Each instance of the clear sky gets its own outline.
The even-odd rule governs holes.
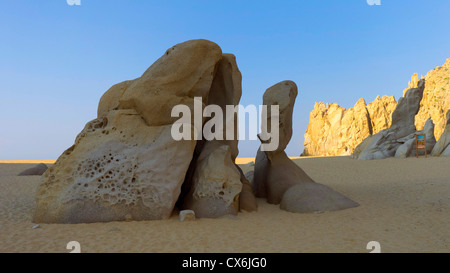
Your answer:
[[[243,93],[241,104],[261,104],[263,91],[281,80],[294,80],[300,88],[294,111],[294,134],[286,152],[292,156],[298,156],[303,150],[304,135],[315,101],[336,102],[345,107],[352,107],[361,96],[369,103],[378,95],[394,95],[398,99],[414,71],[422,74],[443,64],[450,55],[450,0],[381,0],[381,6],[369,6],[365,0],[295,0],[291,1],[213,0],[108,1],[104,0],[81,0],[81,6],[69,6],[65,0],[2,0],[0,11],[0,160],[17,159],[55,159],[74,142],[76,136],[87,122],[95,118],[97,105],[102,94],[115,83],[138,77],[172,45],[188,40],[201,38],[213,41],[220,45],[224,53],[234,53],[243,76]],[[258,141],[240,143],[241,157],[254,156],[259,145]]]

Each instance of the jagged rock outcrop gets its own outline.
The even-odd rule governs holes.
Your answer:
[[[48,168],[46,164],[42,163],[40,163],[33,167],[25,170],[19,173],[18,176],[30,176],[41,175],[45,173],[45,172]]]
[[[366,112],[369,112],[369,127],[362,127],[365,123],[356,119],[348,118],[347,115],[351,116],[355,116],[355,112],[349,110],[357,108],[345,109],[334,103],[330,104],[317,103],[310,115],[310,121],[305,136],[303,156],[329,156],[348,155],[352,154],[360,143],[369,136],[366,132],[371,131],[370,135],[376,134],[382,130],[389,128],[392,122],[392,114],[397,105],[394,96],[383,96],[382,98],[378,97],[372,102],[367,105],[366,109],[360,107],[361,114],[364,122]],[[428,72],[426,76],[419,79],[418,73],[414,74],[408,84],[408,88],[404,90],[403,95],[406,96],[406,91],[412,88],[417,88],[420,80],[424,80],[424,90],[419,111],[415,117],[415,125],[418,130],[422,130],[427,120],[431,118],[435,126],[434,133],[435,139],[440,139],[441,135],[445,128],[445,113],[450,107],[450,59],[448,59],[444,65]]]
[[[419,110],[420,104],[423,94],[425,84],[425,80],[420,80],[417,88],[411,88],[405,93],[405,97],[400,98],[397,106],[392,115],[392,124],[390,128],[383,130],[376,134],[367,138],[355,150],[352,157],[363,160],[380,159],[396,156],[397,157],[405,157],[410,155],[412,149],[416,134],[423,133],[427,134],[427,146],[430,152],[435,143],[434,135],[433,131],[434,127],[433,122],[429,120],[425,129],[420,132],[416,132],[415,121],[415,116]]]
[[[434,135],[438,141],[445,129],[446,123],[446,114],[450,107],[450,59],[446,60],[445,64],[430,71],[427,74],[424,78],[425,80],[425,87],[422,100],[420,104],[420,109],[415,118],[415,124],[418,130],[422,130],[426,121],[430,118],[432,119],[435,125]]]
[[[372,128],[372,134],[375,134],[387,128],[389,128],[392,122],[392,114],[396,107],[397,103],[394,96],[383,96],[381,99],[378,95],[375,100],[367,105],[367,110],[368,110]]]
[[[335,103],[332,104],[316,103],[314,109],[310,114],[310,121],[305,134],[305,139],[303,156],[330,156],[349,155],[353,152],[354,148],[370,135],[388,127],[390,125],[392,112],[396,104],[394,97],[383,96],[383,98],[378,97],[368,105],[362,98],[357,102],[353,108],[346,109]]]
[[[267,198],[267,201],[272,204],[281,204],[280,208],[291,212],[306,213],[321,211],[331,211],[355,207],[360,205],[326,186],[317,183],[310,177],[298,166],[293,161],[289,159],[284,151],[292,136],[292,112],[297,94],[297,87],[295,83],[291,81],[284,81],[273,86],[266,90],[263,97],[263,105],[270,107],[273,105],[279,105],[279,143],[278,148],[269,151],[265,151],[261,148],[258,150],[255,162],[255,166],[253,182],[253,188],[256,196]],[[266,125],[270,124],[271,115],[269,115]],[[262,143],[266,143],[264,137],[260,137]],[[266,130],[263,123],[262,133]]]
[[[165,219],[170,217],[177,201],[183,203],[180,197],[182,183],[193,185],[190,198],[200,197],[200,202],[211,207],[207,209],[195,203],[197,217],[214,217],[218,213],[236,213],[239,207],[239,194],[242,188],[241,177],[234,164],[237,153],[237,142],[230,141],[216,142],[189,140],[174,140],[171,127],[180,118],[172,116],[173,106],[181,104],[187,106],[194,114],[195,97],[201,97],[203,107],[214,98],[221,97],[215,102],[238,104],[241,94],[240,72],[235,64],[234,56],[223,53],[218,45],[206,40],[193,40],[173,46],[137,79],[120,83],[110,88],[100,99],[97,118],[87,124],[77,137],[73,146],[65,151],[42,177],[36,199],[35,222],[58,223],[81,223],[129,220],[141,220]],[[187,123],[193,128],[197,123],[190,119]],[[195,128],[201,132],[203,128]]]
[[[434,147],[431,153],[432,156],[450,156],[450,110],[448,110],[446,116],[446,126],[444,131],[441,136],[441,137]]]

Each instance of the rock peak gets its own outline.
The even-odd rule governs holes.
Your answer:
[[[352,153],[357,145],[361,142],[370,134],[375,134],[391,126],[392,118],[392,114],[397,104],[394,96],[383,95],[382,97],[378,96],[365,107],[355,107],[363,102],[358,101],[354,107],[343,111],[329,111],[329,108],[314,108],[314,115],[310,115],[310,121],[305,136],[305,150],[302,155],[326,156],[347,155]],[[403,98],[408,97],[407,91],[419,87],[423,85],[424,89],[420,104],[419,111],[415,117],[415,126],[417,130],[422,130],[430,117],[435,125],[434,132],[436,139],[440,139],[446,127],[446,119],[445,114],[450,107],[450,57],[444,65],[428,72],[426,76],[419,79],[418,73],[413,74],[408,84],[408,88],[403,91]],[[354,119],[355,111],[364,114],[368,111],[369,115],[369,122],[364,122],[367,118],[362,118],[363,122]],[[341,106],[334,106],[337,109]]]

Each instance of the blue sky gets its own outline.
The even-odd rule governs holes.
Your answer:
[[[17,159],[55,159],[73,143],[76,136],[87,122],[95,118],[99,98],[108,88],[116,83],[138,77],[172,45],[188,40],[202,38],[217,42],[224,52],[235,54],[243,77],[243,93],[241,104],[261,104],[263,91],[281,80],[294,80],[300,88],[294,111],[294,135],[286,151],[290,156],[298,156],[303,150],[303,136],[308,124],[309,114],[316,101],[336,102],[345,107],[352,107],[361,96],[369,103],[378,95],[395,95],[398,99],[413,73],[423,74],[450,59],[450,0],[381,0],[381,6],[369,6],[365,0],[297,0],[291,1],[215,0],[125,1],[81,0],[81,6],[68,6],[65,0],[3,0],[0,12],[0,160]],[[259,145],[258,140],[240,144],[241,157],[254,156]]]

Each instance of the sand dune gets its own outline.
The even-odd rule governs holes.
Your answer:
[[[227,217],[220,219],[200,219],[193,222],[180,222],[175,214],[170,220],[135,222],[120,222],[68,225],[58,224],[41,224],[39,229],[31,229],[35,225],[31,220],[39,177],[17,177],[19,172],[36,164],[6,164],[0,163],[0,252],[70,252],[65,248],[69,241],[80,241],[82,252],[354,252],[370,252],[365,248],[369,241],[380,241],[382,252],[450,252],[450,158],[427,158],[389,159],[373,161],[357,161],[344,156],[323,158],[303,158],[294,160],[317,182],[330,186],[362,205],[358,208],[324,214],[295,214],[281,211],[278,206],[270,205],[259,199],[259,211],[255,213],[242,213],[235,217]]]

